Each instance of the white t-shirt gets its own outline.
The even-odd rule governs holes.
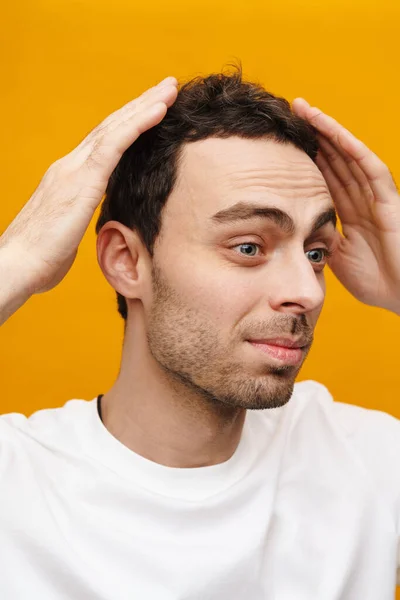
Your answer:
[[[18,413],[0,416],[0,599],[8,600],[390,600],[394,597],[398,559],[400,503],[400,422],[389,414],[333,401],[325,386],[312,381],[297,383],[291,400],[281,408],[247,412],[241,440],[233,456],[222,464],[198,468],[173,468],[159,465],[129,450],[109,433],[98,416],[96,400],[70,400],[63,408],[40,410],[28,418]]]

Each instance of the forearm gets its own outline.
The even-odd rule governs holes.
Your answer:
[[[29,299],[32,294],[29,290],[27,279],[24,275],[24,268],[23,261],[19,258],[18,253],[14,252],[10,247],[0,245],[0,326]]]

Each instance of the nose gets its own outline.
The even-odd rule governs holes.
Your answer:
[[[315,269],[303,249],[281,256],[281,260],[276,263],[273,276],[273,281],[268,281],[268,286],[270,294],[270,302],[271,306],[275,311],[300,314],[317,311],[318,313],[322,308],[325,297],[325,280],[323,272]]]

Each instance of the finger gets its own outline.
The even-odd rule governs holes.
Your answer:
[[[144,91],[140,96],[130,101],[109,115],[84,138],[79,146],[87,146],[91,143],[109,127],[113,127],[117,124],[125,119],[127,115],[147,104],[152,102],[155,103],[174,94],[177,86],[177,80],[173,77],[168,77],[157,85]]]
[[[301,98],[297,98],[293,102],[292,106],[296,114],[309,121],[317,130],[328,138],[332,143],[340,145],[338,137],[341,132],[346,130],[336,120],[326,114],[321,110],[316,107],[312,107],[308,102]]]
[[[117,113],[123,117],[124,113],[131,112],[131,110],[141,106],[145,102],[150,99],[154,98],[158,98],[161,94],[165,94],[167,88],[172,87],[177,88],[178,83],[175,77],[168,77],[157,85],[147,90],[136,99],[132,100],[120,108]]]
[[[368,192],[361,190],[359,185],[355,180],[352,174],[340,155],[336,152],[336,160],[332,160],[332,151],[327,152],[325,148],[321,145],[318,156],[317,163],[328,183],[329,173],[327,166],[336,178],[335,182],[330,181],[328,185],[342,222],[352,222],[356,219],[365,218],[372,219],[372,207],[374,203],[374,195],[370,187]],[[338,184],[334,192],[333,189],[335,184]],[[331,145],[331,149],[335,152],[335,150]],[[340,184],[341,190],[339,188]]]
[[[317,165],[327,183],[330,194],[333,200],[340,220],[345,223],[354,222],[357,214],[353,202],[351,201],[348,193],[332,169],[326,157],[324,156],[323,151],[319,150],[316,160]]]
[[[338,152],[336,147],[331,144],[325,136],[319,135],[318,139],[320,146],[320,150],[340,182],[348,193],[349,202],[353,202],[354,212],[359,218],[366,217],[373,220],[373,206],[375,202],[375,197],[370,184],[365,175],[355,162],[348,163],[344,159],[341,153]],[[341,202],[339,197],[338,202]],[[348,214],[351,214],[349,209]]]
[[[366,176],[377,201],[384,202],[389,202],[393,199],[398,200],[397,188],[390,171],[383,161],[362,142],[345,129],[343,127],[339,137],[340,144],[344,151],[355,160]]]
[[[365,184],[368,179],[356,162],[354,158],[344,151],[342,147],[336,138],[338,133],[338,128],[345,130],[333,118],[329,117],[317,109],[310,106],[309,103],[302,98],[296,98],[293,102],[293,107],[295,114],[310,121],[320,133],[317,137],[320,145],[326,140],[327,144],[334,147],[348,165],[350,170],[361,186]],[[329,158],[330,151],[325,152]],[[332,155],[332,160],[335,160],[336,156]],[[322,116],[326,117],[326,121],[322,119]],[[332,126],[336,124],[336,129]],[[317,115],[314,111],[318,111]],[[326,150],[329,147],[325,146]]]
[[[110,176],[126,149],[145,131],[158,124],[163,118],[167,111],[167,106],[165,102],[157,102],[159,103],[149,105],[141,110],[134,113],[131,119],[121,123],[116,127],[105,133],[93,147],[83,164],[92,171],[97,171],[99,181],[101,185],[106,184]]]
[[[318,140],[319,146],[330,165],[333,171],[354,202],[355,201],[359,200],[362,190],[367,187],[369,188],[370,195],[373,194],[366,177],[356,164],[352,166],[359,168],[355,172],[351,169],[349,164],[345,161],[341,153],[339,153],[336,147],[332,145],[325,136],[319,135]]]
[[[142,110],[132,115],[131,118],[121,123],[105,137],[104,142],[107,145],[113,145],[121,156],[125,151],[142,133],[160,123],[167,111],[169,102],[159,102],[158,103],[149,105]]]
[[[300,97],[293,99],[292,105],[292,109],[294,113],[302,118],[306,119],[306,114],[307,110],[310,106],[310,104],[304,99]]]
[[[147,109],[147,108],[160,102],[165,103],[168,109],[175,101],[178,93],[176,86],[166,85],[156,93],[148,96],[149,97],[143,99],[140,103],[126,107],[126,109],[118,115],[118,119],[114,119],[108,126],[103,129],[103,134],[111,132],[121,125],[127,124],[133,117],[136,114]]]
[[[108,118],[112,118],[136,106],[141,104],[143,101],[156,95],[166,87],[171,86],[177,87],[178,83],[176,77],[167,77],[156,85],[147,89],[139,96],[131,100],[121,107],[112,113]]]
[[[121,157],[123,152],[133,143],[142,132],[159,123],[165,115],[167,109],[176,100],[177,90],[174,85],[165,85],[156,92],[150,95],[140,104],[132,106],[130,110],[122,113],[118,110],[118,117],[108,123],[98,127],[74,150],[70,154],[79,165],[88,160],[92,169],[96,163],[103,162],[100,155],[105,153],[112,164]],[[113,158],[113,149],[116,154]]]
[[[351,173],[358,183],[361,189],[369,193],[373,193],[368,179],[363,171],[356,161],[350,157],[348,153],[344,152],[342,148],[335,145],[331,144],[327,137],[322,134],[317,134],[318,143],[321,147],[324,146],[325,153],[329,157],[330,153],[337,152],[341,157],[344,162],[347,166]]]
[[[298,98],[293,102],[293,108],[294,112],[303,118],[307,119],[316,129],[324,135],[335,145],[348,155],[348,160],[354,160],[362,170],[369,182],[377,200],[383,202],[391,199],[392,192],[397,192],[396,186],[389,170],[385,164],[367,146],[331,117],[325,114],[319,109],[315,107],[311,107],[304,99]]]

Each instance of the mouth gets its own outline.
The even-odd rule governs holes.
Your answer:
[[[260,352],[282,363],[289,365],[299,365],[302,361],[307,345],[300,345],[300,342],[289,341],[282,339],[276,339],[272,340],[247,340],[252,347],[258,352]]]

